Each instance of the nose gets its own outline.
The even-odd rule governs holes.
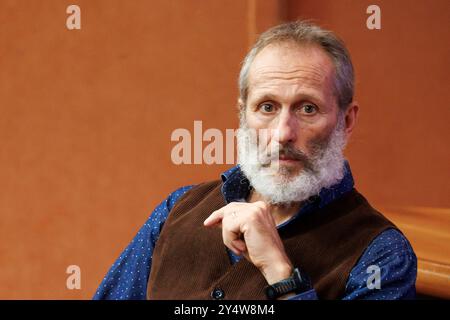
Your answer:
[[[288,110],[283,110],[277,118],[276,129],[274,134],[274,138],[279,144],[283,145],[295,142],[297,138],[298,123],[297,122],[298,119]]]

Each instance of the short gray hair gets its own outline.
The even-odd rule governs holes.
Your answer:
[[[335,74],[334,89],[338,105],[341,110],[345,110],[349,104],[353,101],[354,89],[354,71],[349,52],[342,41],[332,32],[324,29],[308,21],[298,21],[285,23],[274,27],[261,34],[258,39],[245,58],[239,75],[239,82],[240,98],[245,106],[248,94],[248,77],[250,67],[256,56],[262,49],[271,44],[292,41],[301,45],[316,44],[326,52],[332,60],[335,67]]]

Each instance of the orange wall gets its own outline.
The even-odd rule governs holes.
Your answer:
[[[339,0],[305,0],[297,1],[293,0],[288,3],[288,19],[312,18],[320,24],[337,32],[347,43],[356,69],[356,99],[360,105],[359,123],[348,150],[348,155],[357,179],[357,186],[376,204],[402,206],[406,205],[450,208],[450,183],[448,177],[450,157],[448,142],[450,135],[450,103],[449,80],[450,46],[448,40],[450,36],[450,1],[446,0],[395,0]],[[370,4],[377,4],[381,9],[381,30],[369,30],[365,27],[367,18],[366,9]]]
[[[81,1],[46,0],[42,1],[0,1],[0,115],[0,215],[0,298],[90,298],[109,267],[144,222],[155,205],[177,187],[216,177],[226,166],[174,166],[170,157],[172,131],[177,128],[192,128],[194,120],[204,120],[203,127],[232,128],[237,124],[234,111],[236,74],[248,43],[247,26],[247,5],[245,1],[188,1],[113,1],[109,0]],[[66,7],[75,2],[81,7],[82,30],[66,30]],[[81,267],[82,290],[66,290],[66,267],[72,263]]]
[[[147,218],[152,209],[170,192],[180,186],[215,178],[229,165],[173,165],[169,154],[175,143],[169,140],[175,128],[192,129],[194,120],[203,120],[203,128],[236,128],[236,81],[240,62],[256,33],[284,19],[312,18],[338,32],[349,45],[357,70],[357,94],[361,107],[360,122],[348,151],[359,188],[376,204],[409,204],[438,207],[449,207],[447,175],[449,154],[447,146],[449,110],[448,77],[448,37],[449,5],[448,1],[377,1],[382,9],[382,31],[369,31],[365,27],[367,1],[248,1],[145,0],[121,1],[117,0],[73,1],[50,0],[21,2],[2,0],[0,4],[0,188],[0,299],[90,298],[107,270]],[[66,6],[75,3],[81,7],[82,30],[66,30]],[[81,267],[82,290],[67,290],[65,268],[72,263]]]

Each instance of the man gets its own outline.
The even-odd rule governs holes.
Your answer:
[[[240,94],[240,128],[238,134],[239,165],[222,174],[223,179],[178,189],[156,208],[147,222],[112,267],[97,291],[94,299],[336,299],[406,299],[415,297],[416,257],[408,241],[392,223],[371,207],[361,194],[355,190],[349,165],[343,156],[343,149],[355,126],[359,106],[353,99],[353,69],[350,57],[343,43],[332,33],[312,24],[299,21],[277,26],[262,34],[244,61],[239,78]]]

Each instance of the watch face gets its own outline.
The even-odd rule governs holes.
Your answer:
[[[297,267],[294,271],[294,279],[296,283],[297,289],[300,292],[306,291],[310,289],[311,289],[311,283],[308,276],[305,274],[300,272],[300,271]]]

